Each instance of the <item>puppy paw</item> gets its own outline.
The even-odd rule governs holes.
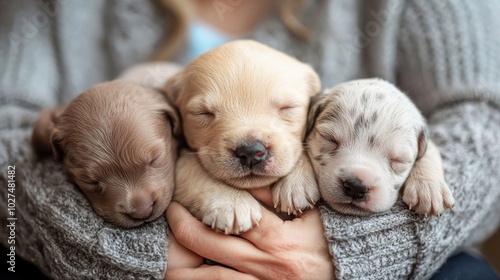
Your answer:
[[[210,226],[214,229],[224,232],[226,234],[238,234],[252,229],[254,225],[258,225],[258,222],[262,219],[261,207],[257,200],[255,200],[247,191],[238,191],[236,194],[220,199],[209,204],[205,211],[205,215],[203,215],[202,222]]]
[[[426,177],[414,178],[410,177],[406,182],[403,194],[403,200],[409,207],[411,209],[420,214],[429,215],[434,215],[438,216],[448,208],[452,208],[455,202],[450,190],[444,180],[440,179],[424,178]]]
[[[286,212],[290,215],[291,213],[295,214],[299,213],[308,208],[313,208],[315,204],[320,198],[320,193],[312,168],[310,171],[302,170],[298,172],[295,170],[288,175],[280,179],[273,187],[273,200],[274,208],[282,212]]]

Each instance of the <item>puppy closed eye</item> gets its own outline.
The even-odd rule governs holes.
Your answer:
[[[148,166],[155,168],[153,167],[159,167],[161,164],[161,154],[156,155],[152,156],[148,163]]]
[[[286,117],[290,117],[292,115],[297,111],[298,107],[299,106],[293,105],[281,105],[279,108],[279,114]]]
[[[339,146],[339,143],[337,139],[337,138],[330,134],[324,133],[319,132],[319,135],[325,140],[323,146],[330,152],[336,151]]]
[[[204,123],[208,122],[214,119],[215,119],[215,113],[211,111],[203,109],[199,109],[201,110],[195,110],[191,112],[191,116],[192,114],[199,122]]]
[[[103,188],[101,183],[98,181],[94,180],[90,180],[88,181],[82,181],[85,185],[85,190],[89,191],[90,192],[102,192]]]
[[[396,173],[401,173],[403,172],[409,167],[410,161],[402,158],[391,158],[390,161],[390,166],[392,170]]]

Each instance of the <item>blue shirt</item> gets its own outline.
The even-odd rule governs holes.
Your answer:
[[[189,26],[187,42],[187,51],[183,60],[184,63],[188,63],[195,58],[200,55],[210,50],[219,46],[236,38],[234,37],[219,31],[207,24],[203,22],[199,21],[193,21]]]

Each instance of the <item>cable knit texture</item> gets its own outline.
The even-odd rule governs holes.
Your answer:
[[[401,201],[389,212],[366,217],[344,216],[323,205],[320,209],[338,279],[427,279],[458,249],[480,243],[499,226],[500,206],[500,81],[500,16],[499,1],[433,0],[423,1],[371,0],[312,0],[303,12],[302,20],[315,34],[309,43],[297,42],[274,14],[260,24],[252,38],[293,55],[312,65],[318,72],[325,88],[350,79],[378,76],[395,83],[411,97],[427,117],[432,138],[439,146],[442,153],[447,181],[456,199],[454,210],[445,212],[441,217],[426,218],[412,213]],[[94,213],[84,196],[72,185],[66,182],[60,165],[50,160],[37,160],[27,145],[31,130],[40,108],[66,102],[94,83],[112,78],[123,69],[146,59],[162,37],[163,16],[152,5],[132,0],[98,1],[2,1],[0,12],[0,158],[0,184],[6,186],[7,165],[17,165],[16,183],[16,253],[33,262],[46,274],[55,279],[121,279],[162,278],[166,263],[166,223],[163,218],[137,229],[125,230],[108,225]],[[6,246],[6,207],[0,209],[0,241]],[[46,3],[56,3],[57,9],[54,13],[47,12]],[[0,199],[6,202],[7,188],[0,189]],[[48,14],[43,21],[40,13]]]

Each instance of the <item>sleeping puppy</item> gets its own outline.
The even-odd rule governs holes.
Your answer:
[[[310,111],[307,140],[308,152],[314,167],[322,197],[333,209],[346,214],[361,215],[386,211],[395,204],[400,190],[404,183],[403,201],[418,213],[425,214],[439,215],[454,204],[454,199],[444,179],[443,169],[440,155],[436,146],[428,140],[426,124],[424,118],[409,98],[390,83],[377,79],[364,79],[344,83],[336,86],[315,97]]]
[[[167,94],[178,107],[183,124],[183,132],[190,150],[181,154],[176,170],[176,189],[174,197],[204,223],[228,234],[237,234],[251,229],[261,218],[261,205],[245,190],[273,185],[274,207],[287,213],[295,213],[312,206],[320,198],[312,167],[303,146],[309,99],[320,90],[320,80],[311,67],[285,54],[253,41],[234,41],[210,51],[196,59],[181,72],[168,81],[165,87]]]
[[[174,184],[174,164],[177,157],[177,143],[172,135],[180,130],[176,112],[159,91],[130,82],[118,80],[99,84],[90,88],[67,105],[43,111],[35,126],[32,137],[32,145],[37,155],[52,155],[57,160],[63,163],[69,180],[75,183],[87,197],[97,213],[107,221],[122,227],[135,227],[155,219],[162,215],[171,200]]]

